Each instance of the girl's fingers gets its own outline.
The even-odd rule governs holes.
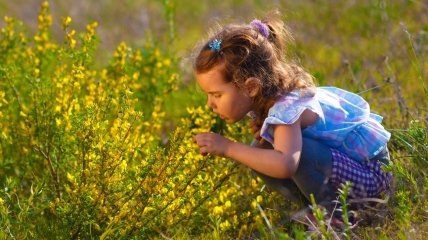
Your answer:
[[[210,133],[199,133],[197,134],[196,134],[194,138],[197,140],[204,139],[208,137]]]
[[[199,148],[201,155],[205,156],[209,153],[208,152],[205,146],[201,147],[200,146],[200,150]]]
[[[197,134],[194,138],[195,142],[199,145],[201,145],[201,144],[206,138],[204,134],[201,133]]]
[[[203,140],[199,140],[196,142],[199,147],[206,146],[206,142]]]
[[[195,137],[195,142],[201,150],[203,148],[201,147],[205,147],[208,146],[210,141],[209,140],[206,136],[207,135],[201,135],[197,134],[199,135]]]
[[[199,149],[200,153],[203,154],[205,153],[205,147],[203,146],[202,145]]]

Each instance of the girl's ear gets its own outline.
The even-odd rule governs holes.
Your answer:
[[[259,92],[261,88],[260,84],[260,80],[259,79],[254,77],[249,77],[251,78],[246,79],[244,85],[245,89],[247,93],[250,97],[255,97]]]

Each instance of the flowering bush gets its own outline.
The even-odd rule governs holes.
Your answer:
[[[96,23],[87,24],[86,31],[79,33],[70,28],[71,17],[63,18],[64,43],[58,44],[51,39],[50,30],[52,23],[48,3],[44,2],[41,7],[37,34],[28,38],[22,23],[9,17],[5,17],[6,26],[1,30],[0,53],[0,238],[102,238],[117,238],[169,236],[190,236],[204,234],[215,236],[250,236],[266,222],[276,221],[281,214],[275,210],[263,210],[261,205],[275,202],[275,196],[267,198],[258,178],[248,178],[248,170],[240,167],[232,161],[216,157],[204,157],[198,153],[192,140],[195,132],[212,131],[220,132],[236,140],[245,140],[250,133],[242,125],[225,126],[206,109],[201,107],[187,109],[187,114],[170,135],[166,144],[161,138],[163,125],[165,121],[164,100],[171,92],[176,91],[178,78],[176,59],[163,53],[157,46],[148,45],[140,49],[133,49],[124,43],[119,45],[107,67],[100,69],[94,67],[94,53],[97,47]]]

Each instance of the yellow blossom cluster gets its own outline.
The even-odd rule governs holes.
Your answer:
[[[253,201],[262,206],[273,201],[262,189],[262,182],[256,178],[249,178],[249,171],[229,159],[200,155],[192,139],[197,132],[215,131],[238,141],[249,141],[250,131],[242,124],[232,126],[224,124],[207,109],[202,107],[188,108],[183,118],[176,120],[177,128],[165,138],[164,127],[168,117],[165,111],[165,99],[176,90],[179,77],[176,58],[170,54],[165,54],[158,46],[148,45],[135,49],[122,42],[116,49],[112,60],[107,67],[96,70],[93,57],[97,44],[96,23],[89,24],[82,35],[71,29],[72,20],[69,16],[62,20],[66,43],[58,44],[49,37],[52,18],[49,14],[49,4],[45,1],[41,7],[38,31],[33,37],[25,37],[17,21],[6,17],[6,26],[1,30],[0,53],[0,184],[0,213],[3,224],[16,238],[36,237],[43,238],[131,238],[136,235],[145,238],[156,237],[161,232],[171,236],[185,230],[195,235],[213,231],[230,236],[241,237],[250,236],[253,231],[263,224],[259,207],[254,207]],[[277,211],[265,212],[272,222],[279,217]],[[37,227],[46,231],[33,231]],[[42,235],[49,232],[55,235]]]

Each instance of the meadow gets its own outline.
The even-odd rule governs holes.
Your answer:
[[[428,4],[424,1],[350,1],[238,1],[124,1],[120,4],[114,1],[17,1],[0,2],[1,27],[0,38],[0,239],[306,239],[311,238],[334,239],[423,239],[428,232],[427,168],[428,164]],[[191,67],[192,50],[205,36],[205,31],[216,24],[238,21],[248,22],[272,9],[279,9],[294,35],[294,42],[288,45],[289,56],[314,75],[317,85],[333,85],[356,92],[369,101],[372,111],[384,116],[384,125],[393,134],[389,146],[393,164],[386,169],[394,174],[394,182],[391,192],[382,196],[388,202],[368,205],[360,211],[361,221],[356,228],[349,226],[338,232],[323,221],[323,212],[314,204],[318,225],[316,232],[306,232],[303,225],[290,220],[290,216],[304,206],[292,203],[269,189],[246,168],[229,159],[200,155],[193,141],[193,136],[200,131],[218,132],[238,141],[250,142],[252,135],[245,120],[233,126],[225,124],[205,106],[206,98],[195,82]],[[346,187],[340,200],[346,203]],[[342,213],[348,214],[346,206]]]

